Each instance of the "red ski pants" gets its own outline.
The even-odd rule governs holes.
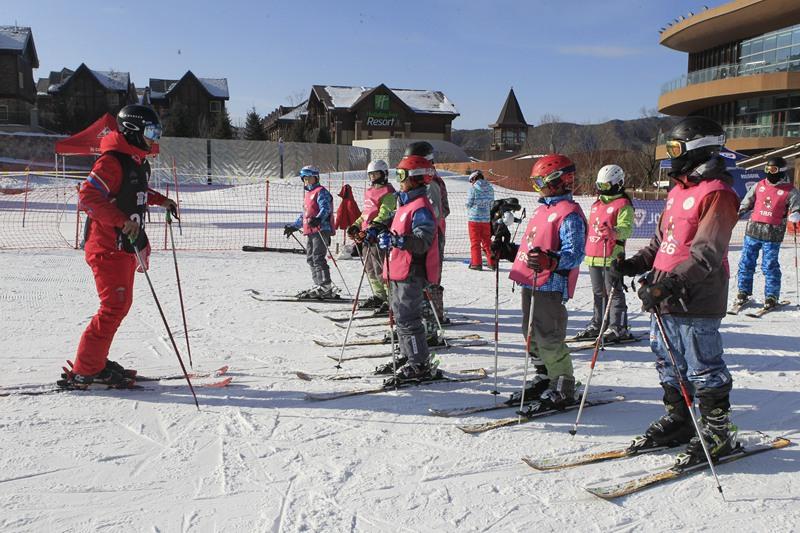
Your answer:
[[[85,330],[80,340],[74,366],[74,372],[83,375],[94,375],[103,370],[107,361],[109,349],[116,332],[131,306],[133,298],[133,286],[137,263],[135,255],[124,252],[113,251],[97,254],[87,255],[86,260],[93,272],[98,295],[100,299],[100,307]]]
[[[481,247],[485,252],[489,266],[493,268],[494,264],[491,249],[491,224],[488,222],[472,222],[471,220],[468,224],[470,243],[471,258],[470,265],[475,266],[482,265]]]

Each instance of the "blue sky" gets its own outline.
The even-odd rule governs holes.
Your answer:
[[[40,61],[39,78],[63,67],[75,68],[83,61],[92,69],[128,71],[137,87],[145,86],[149,78],[178,78],[189,69],[200,77],[227,77],[231,96],[229,110],[235,122],[253,105],[262,115],[299,97],[306,98],[312,84],[373,86],[382,82],[391,87],[441,90],[457,105],[461,115],[452,125],[458,129],[484,128],[496,119],[510,86],[514,88],[528,122],[536,125],[544,114],[554,114],[567,121],[582,123],[639,117],[641,108],[655,108],[662,84],[686,72],[687,55],[658,46],[658,29],[676,17],[725,3],[719,0],[532,0],[511,2],[506,0],[346,1],[152,1],[84,0],[77,2],[2,0],[0,23],[32,26]]]

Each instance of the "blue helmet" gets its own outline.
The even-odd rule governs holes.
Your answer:
[[[299,176],[302,179],[306,177],[315,177],[319,180],[320,173],[319,169],[312,165],[308,165],[303,167],[300,171]]]

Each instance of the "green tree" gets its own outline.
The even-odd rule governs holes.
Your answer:
[[[185,105],[179,103],[171,106],[169,116],[164,119],[164,135],[172,137],[199,137],[199,131],[198,125],[193,119],[188,109]]]
[[[266,133],[264,130],[261,117],[256,110],[254,106],[247,114],[245,124],[243,136],[244,140],[256,140],[254,141],[266,140]]]
[[[227,109],[223,109],[222,112],[217,114],[218,115],[210,136],[211,138],[220,139],[233,139],[233,126],[229,115]]]
[[[329,144],[331,143],[331,137],[328,129],[324,127],[320,127],[318,131],[316,137],[316,143]]]

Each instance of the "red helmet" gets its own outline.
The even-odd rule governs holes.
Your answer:
[[[427,185],[431,182],[436,172],[433,163],[429,160],[422,156],[412,155],[403,158],[398,164],[396,168],[397,182],[402,182],[409,178],[417,182],[421,182]]]
[[[531,178],[535,190],[539,191],[545,186],[550,184],[557,185],[562,182],[566,188],[571,191],[574,181],[576,168],[572,160],[565,156],[560,154],[549,154],[537,160],[532,169],[531,174]]]

